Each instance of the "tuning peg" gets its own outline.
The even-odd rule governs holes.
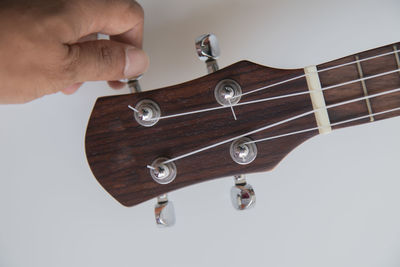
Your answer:
[[[200,60],[205,61],[207,68],[208,73],[216,72],[219,68],[216,59],[218,59],[220,55],[220,50],[218,41],[215,35],[213,34],[206,34],[199,36],[195,41],[195,42],[197,54]]]
[[[246,179],[244,175],[236,175],[238,176],[234,176],[235,184],[236,185],[231,188],[231,198],[233,207],[238,210],[243,210],[248,209],[254,206],[256,201],[256,198],[255,193],[251,185],[246,183]]]
[[[131,93],[137,93],[142,92],[141,87],[139,81],[141,79],[142,75],[140,75],[140,76],[129,79],[127,83]]]
[[[173,226],[175,223],[175,214],[174,207],[172,202],[168,200],[167,194],[162,194],[164,195],[160,195],[157,199],[157,203],[155,206],[155,216],[156,224],[161,227],[166,227]]]

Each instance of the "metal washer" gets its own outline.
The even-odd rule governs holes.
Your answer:
[[[137,122],[141,125],[146,127],[150,127],[155,125],[158,122],[161,115],[161,111],[159,106],[158,105],[158,104],[153,101],[148,99],[145,99],[138,102],[135,107],[136,110],[141,111],[146,110],[146,109],[151,111],[152,115],[151,116],[151,120],[145,120],[142,118],[138,112],[134,112],[134,117]]]
[[[240,101],[242,93],[242,90],[240,84],[235,81],[231,79],[224,79],[217,84],[215,88],[214,93],[216,100],[220,105],[224,106],[228,106],[236,104]],[[229,88],[233,90],[233,95],[230,102],[228,100],[225,96],[226,96],[226,89],[224,88]],[[237,96],[239,97],[234,97]]]
[[[175,163],[173,162],[168,163],[164,164],[162,163],[168,160],[168,158],[162,157],[163,158],[158,158],[152,162],[151,167],[155,168],[154,169],[150,169],[150,174],[154,181],[160,184],[168,184],[172,182],[176,177],[177,173],[177,169]],[[159,173],[156,171],[160,169],[161,168],[165,170],[163,171],[167,171],[167,175],[164,177],[160,177]]]
[[[243,137],[241,138],[236,140],[231,143],[230,150],[230,154],[232,159],[237,163],[241,165],[245,165],[249,164],[254,161],[258,153],[256,144],[255,143],[251,143],[247,144],[246,143],[253,141],[251,138],[247,137]],[[247,155],[244,155],[246,156],[240,155],[241,150],[240,152],[241,147],[246,149],[242,152]]]

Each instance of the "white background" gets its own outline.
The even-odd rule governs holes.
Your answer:
[[[400,145],[400,118],[393,119],[339,131],[312,139],[294,151],[272,172],[248,175],[248,179],[257,192],[257,206],[253,209],[242,213],[232,209],[228,192],[233,183],[230,177],[189,187],[169,194],[176,207],[177,225],[169,229],[159,229],[154,225],[153,200],[131,208],[123,207],[110,197],[95,180],[87,164],[84,152],[85,128],[96,97],[129,92],[109,90],[104,82],[87,83],[76,95],[68,97],[61,94],[52,95],[25,105],[0,106],[0,267],[95,266],[272,266],[277,267],[400,266],[400,179],[399,175]],[[145,47],[151,58],[151,68],[142,80],[142,88],[153,89],[186,81],[205,74],[205,67],[195,56],[193,43],[195,36],[213,31],[219,38],[223,54],[219,62],[222,67],[243,59],[278,68],[296,68],[319,63],[400,40],[400,2],[396,0],[376,0],[296,1],[292,0],[246,1],[210,0],[164,1],[148,0],[142,1],[146,14]]]

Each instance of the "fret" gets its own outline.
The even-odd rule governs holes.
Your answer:
[[[359,77],[360,79],[364,78],[364,76],[361,64],[359,61],[360,59],[358,55],[355,56],[357,66],[358,74],[359,72]],[[369,115],[370,115],[370,121],[373,122],[374,120],[370,99],[365,99],[366,103]],[[368,96],[368,93],[366,85],[365,80],[361,80],[362,89],[363,89],[364,96]]]
[[[319,73],[321,84],[323,88],[339,84],[343,82],[355,80],[359,79],[358,71],[356,64],[351,64],[343,67],[322,72]],[[324,91],[324,96],[326,105],[330,105],[352,99],[363,97],[364,95],[362,88],[361,83],[357,82]],[[327,111],[332,124],[342,121],[348,120],[355,117],[360,117],[369,114],[365,102],[359,101],[352,104],[339,107],[332,108]],[[318,69],[323,69],[342,64],[354,62],[354,56],[349,56],[317,66]],[[349,123],[344,125],[334,126],[331,128],[335,129],[347,126],[355,125],[369,121],[369,118],[358,121]]]
[[[353,62],[353,63],[343,67],[320,72],[320,79],[322,88],[350,81],[368,77],[382,73],[395,70],[400,69],[399,53],[392,53],[399,47],[399,43],[390,45],[367,51],[354,55],[346,57],[317,66],[318,70],[341,64]],[[344,124],[331,127],[335,129],[366,123],[375,120],[379,120],[396,116],[400,116],[400,111],[396,111],[388,113],[372,116],[373,114],[400,107],[400,93],[396,92],[374,98],[370,98],[369,101],[361,101],[330,109],[328,113],[330,120],[333,125],[338,122],[347,120],[357,117],[365,116],[365,119]],[[399,72],[394,72],[390,74],[345,85],[339,87],[324,91],[324,97],[327,105],[329,105],[352,99],[380,93],[400,87],[400,77]],[[354,62],[357,59],[362,60],[366,58],[373,57],[386,53],[390,53],[387,55],[360,62]]]
[[[400,73],[400,59],[398,51],[398,47],[395,43],[395,45],[393,45],[393,50],[397,52],[394,53],[398,69],[399,69],[399,75]]]

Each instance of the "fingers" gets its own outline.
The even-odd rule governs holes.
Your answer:
[[[141,48],[142,46],[144,13],[142,8],[136,1],[130,0],[101,0],[103,1],[95,0],[94,1],[86,0],[84,1],[77,1],[82,14],[79,18],[76,26],[79,34],[73,42],[84,36],[94,33],[101,33],[113,36],[113,40],[129,44]]]
[[[126,83],[119,81],[108,81],[109,86],[112,88],[117,90],[120,89],[124,88],[126,85]]]
[[[143,45],[143,22],[141,22],[128,31],[121,34],[115,35],[110,37],[111,40],[113,40],[124,43],[133,45],[134,46],[141,49]]]
[[[67,75],[70,77],[71,83],[75,83],[87,81],[108,80],[117,80],[139,76],[147,70],[149,62],[148,58],[144,51],[129,45],[113,41],[105,40],[99,40],[75,44],[68,46],[69,50],[66,71]]]
[[[76,2],[79,6],[78,10],[82,12],[77,22],[77,35],[69,43],[68,69],[72,77],[71,83],[78,83],[86,81],[101,80],[108,80],[111,87],[118,90],[126,85],[116,80],[135,77],[146,71],[148,67],[148,57],[142,50],[144,13],[142,8],[136,1],[128,0],[81,0]],[[82,42],[82,37],[84,38],[93,33],[101,33],[109,35],[111,41],[85,42],[78,44],[78,42]],[[75,92],[79,87],[71,86],[62,91],[67,94]]]
[[[81,87],[83,83],[81,81],[80,83],[76,83],[62,90],[61,90],[64,94],[69,95],[73,94],[74,93]]]

